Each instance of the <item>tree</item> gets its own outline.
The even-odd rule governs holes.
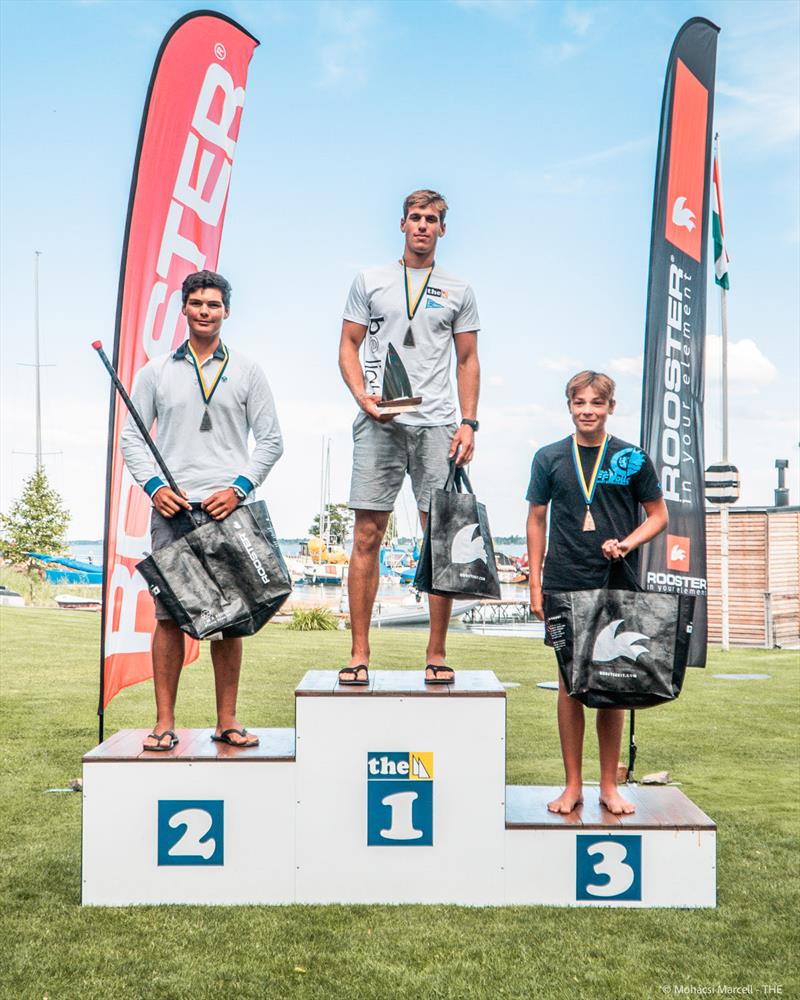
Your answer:
[[[63,552],[66,547],[66,534],[71,518],[60,495],[49,483],[44,469],[40,468],[25,480],[21,497],[13,504],[8,515],[0,514],[0,549],[5,557],[15,562],[24,562],[26,552],[36,552],[55,554]]]
[[[329,538],[330,544],[343,546],[353,524],[354,515],[347,505],[342,503],[334,504],[330,503],[327,508],[327,516],[329,524]],[[317,513],[309,529],[309,535],[320,537],[320,517]]]

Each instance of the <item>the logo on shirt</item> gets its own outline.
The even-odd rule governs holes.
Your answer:
[[[432,299],[428,298],[426,301],[426,309],[441,309],[445,307],[442,304]]]
[[[443,298],[447,299],[449,295],[448,291],[433,287],[427,286],[426,295],[438,298]]]
[[[667,569],[689,572],[690,566],[690,559],[691,541],[690,537],[667,534],[666,546],[667,552]]]
[[[639,472],[644,465],[646,456],[640,449],[630,447],[621,450],[612,456],[608,469],[600,471],[597,478],[598,484],[628,486],[631,478]]]

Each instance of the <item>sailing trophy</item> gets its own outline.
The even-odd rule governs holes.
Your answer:
[[[400,357],[391,343],[389,343],[386,359],[381,400],[375,404],[382,414],[392,415],[416,411],[422,401],[422,396],[412,396],[412,390],[407,372]]]

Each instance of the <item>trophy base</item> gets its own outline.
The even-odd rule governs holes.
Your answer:
[[[381,400],[376,403],[377,408],[380,410],[381,414],[392,415],[407,413],[416,411],[422,401],[422,396],[415,397],[406,397],[387,400]]]

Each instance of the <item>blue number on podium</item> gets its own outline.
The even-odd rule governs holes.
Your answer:
[[[222,866],[224,862],[224,800],[158,800],[158,866]]]
[[[594,835],[577,835],[576,840],[576,899],[581,900],[641,900],[641,835],[600,836]]]
[[[433,754],[408,752],[369,752],[367,760],[367,846],[431,846],[433,842]]]

